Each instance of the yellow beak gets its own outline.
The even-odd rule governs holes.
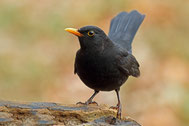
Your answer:
[[[82,34],[79,32],[78,33],[78,29],[70,28],[66,28],[65,31],[69,32],[75,35],[80,37],[84,35]]]

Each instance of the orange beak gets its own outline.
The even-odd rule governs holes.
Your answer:
[[[66,28],[65,31],[69,32],[77,36],[82,37],[84,35],[82,34],[79,32],[78,33],[78,29],[70,28]]]

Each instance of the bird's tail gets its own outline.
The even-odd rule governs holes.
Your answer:
[[[118,14],[118,15],[111,20],[110,28],[108,36],[109,36],[112,41],[118,44],[119,44],[129,52],[131,53],[132,52],[132,48],[131,45],[134,37],[139,27],[143,21],[145,16],[145,15],[140,14],[138,11],[134,10],[129,13],[125,12],[122,12]]]

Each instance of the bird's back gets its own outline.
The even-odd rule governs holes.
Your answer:
[[[134,37],[139,27],[143,21],[145,16],[145,15],[140,14],[138,11],[134,10],[129,13],[125,12],[122,12],[118,14],[118,15],[111,20],[110,28],[109,33],[108,35],[110,39],[114,42],[118,44],[123,48],[127,50],[128,52],[132,53],[132,49],[131,45]]]

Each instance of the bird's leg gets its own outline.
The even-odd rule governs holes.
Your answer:
[[[94,104],[99,105],[94,101],[92,101],[95,96],[100,92],[96,90],[95,90],[93,95],[84,103],[80,102],[79,102],[75,104],[80,104],[85,105]]]
[[[118,118],[122,119],[121,118],[121,114],[122,108],[119,94],[119,89],[117,89],[115,90],[117,95],[118,101],[117,108],[118,106],[117,117]]]
[[[86,105],[90,104],[94,104],[99,105],[94,101],[92,101],[95,96],[100,92],[95,90],[94,94],[85,102]]]
[[[117,95],[118,103],[116,107],[110,107],[110,108],[118,110],[117,111],[117,118],[121,119],[121,114],[122,108],[120,99],[119,94],[119,90],[121,89],[117,89],[115,90]]]

